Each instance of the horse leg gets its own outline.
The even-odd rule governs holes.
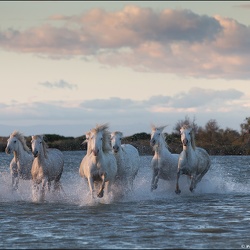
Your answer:
[[[47,178],[44,178],[42,181],[41,196],[41,201],[44,201],[45,199],[45,188],[48,181]]]
[[[18,189],[18,177],[19,179],[17,172],[13,172],[12,175],[12,191],[14,191]]]
[[[33,182],[32,193],[32,197],[33,201],[36,201],[38,197],[37,196],[39,188],[39,184],[34,181]]]
[[[190,188],[189,188],[192,193],[193,191],[196,187],[197,183],[196,176],[196,174],[192,175],[191,176],[191,181]]]
[[[104,194],[104,190],[106,179],[106,173],[105,173],[101,175],[102,183],[101,182],[101,187],[97,196],[100,198],[102,198]]]
[[[15,184],[15,188],[14,186],[15,190],[18,190],[19,182],[19,178],[20,180],[19,175],[14,179],[16,180]]]
[[[94,188],[94,182],[92,176],[88,177],[88,182],[91,195],[92,199],[94,198],[93,192]]]
[[[203,177],[207,172],[209,168],[208,166],[198,177],[196,181],[196,184],[201,181],[201,180]]]
[[[154,168],[153,171],[153,175],[151,183],[151,191],[155,190],[156,188],[157,190],[157,185],[159,177],[159,169],[158,168]]]
[[[51,186],[51,181],[48,181],[48,192],[50,192]]]
[[[175,192],[176,194],[180,194],[181,192],[181,190],[179,188],[179,182],[180,174],[180,170],[178,170],[177,175],[176,189]]]

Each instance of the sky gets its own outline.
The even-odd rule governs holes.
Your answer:
[[[56,134],[76,137],[81,136],[98,124],[108,123],[111,131],[121,131],[126,137],[140,132],[150,133],[152,124],[158,126],[167,125],[165,132],[172,133],[176,124],[188,116],[191,120],[195,119],[196,124],[203,127],[211,119],[216,120],[220,128],[224,129],[228,128],[240,131],[240,126],[250,114],[250,1],[103,1],[0,1],[0,87],[1,91],[0,106],[0,136],[9,136],[14,130],[18,130],[26,136],[37,134]]]

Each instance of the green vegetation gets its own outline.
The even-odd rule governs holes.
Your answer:
[[[196,145],[207,150],[210,155],[250,155],[250,117],[246,117],[244,121],[240,126],[241,130],[240,132],[229,128],[221,129],[217,123],[217,121],[212,119],[208,121],[204,127],[200,127],[195,122],[194,118],[192,122],[187,115],[185,119],[177,122],[172,133],[171,134],[165,133],[166,139],[169,149],[173,153],[180,153],[182,150],[179,131],[182,125],[186,124],[191,126],[194,128]],[[86,150],[87,145],[82,143],[85,139],[85,135],[78,137],[66,137],[55,134],[45,134],[45,140],[50,148],[57,148],[63,151],[80,150]],[[150,141],[150,134],[142,133],[138,133],[124,138],[122,143],[130,143],[136,147],[141,155],[154,155],[149,143]],[[8,137],[0,137],[0,151],[4,152],[7,142]],[[30,148],[31,137],[26,137],[27,144]]]

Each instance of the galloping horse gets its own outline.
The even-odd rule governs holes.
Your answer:
[[[88,180],[89,188],[91,193],[91,197],[94,198],[94,190],[99,189],[96,197],[102,198],[104,195],[104,190],[105,186],[108,194],[111,190],[111,186],[114,184],[117,171],[117,165],[116,160],[111,150],[110,139],[110,133],[108,130],[108,124],[98,125],[89,132],[86,135],[88,146],[87,152],[82,161],[80,165],[79,171],[80,175]]]
[[[42,135],[36,135],[32,137],[31,145],[32,147],[32,152],[35,158],[33,162],[31,171],[33,183],[33,199],[36,199],[39,189],[39,185],[42,184],[41,191],[41,195],[40,197],[43,202],[45,196],[45,188],[48,183],[48,191],[50,191],[51,181],[54,181],[54,190],[61,188],[60,179],[63,171],[64,161],[63,155],[61,151],[57,149],[53,148],[49,148],[45,142]]]
[[[86,137],[84,141],[83,140],[82,144],[87,144],[87,151],[85,156],[87,157],[83,157],[83,158],[80,164],[79,171],[79,175],[84,178],[85,177],[84,172],[84,167],[82,167],[86,164],[88,164],[84,162],[89,160],[88,159],[87,155],[88,157],[91,153],[90,142],[89,140],[91,133],[90,131],[86,133],[85,136]]]
[[[176,173],[178,165],[178,156],[177,154],[173,154],[168,150],[168,146],[162,133],[164,129],[167,126],[163,126],[157,127],[153,125],[152,126],[151,137],[150,144],[153,148],[155,152],[151,162],[151,165],[153,172],[151,184],[151,191],[158,188],[157,187],[158,181],[159,179],[168,180],[172,180],[176,177]]]
[[[26,144],[26,141],[24,137],[20,132],[16,131],[14,131],[10,136],[8,140],[7,141],[7,145],[5,149],[6,154],[10,154],[12,153],[15,155],[10,163],[10,170],[12,178],[12,186],[13,190],[17,190],[18,189],[19,179],[30,180],[32,179],[31,173],[31,169],[33,160],[33,157],[30,151],[30,150]]]
[[[114,131],[116,132],[111,133],[111,144],[113,152],[117,161],[117,176],[121,183],[121,185],[125,187],[125,190],[132,191],[133,189],[133,182],[138,172],[140,165],[140,158],[138,150],[132,145],[130,144],[121,144],[122,136],[123,138],[123,133],[118,131]]]
[[[185,125],[180,129],[181,135],[181,141],[183,146],[183,150],[179,156],[177,176],[176,191],[174,191],[178,194],[181,192],[179,188],[179,183],[178,183],[180,175],[183,174],[188,176],[191,178],[190,191],[192,192],[196,187],[197,183],[201,181],[202,177],[206,174],[210,167],[211,163],[210,158],[208,154],[205,149],[198,147],[195,146],[194,135],[194,133],[192,129]]]

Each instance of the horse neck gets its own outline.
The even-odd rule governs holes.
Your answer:
[[[156,147],[155,145],[155,154],[160,156],[161,155],[165,153],[168,154],[170,154],[170,151],[169,151],[165,142],[163,138],[161,137],[160,136],[159,143]]]
[[[183,150],[186,154],[187,157],[189,157],[189,156],[194,154],[195,151],[194,150],[191,143],[186,146],[183,145]]]
[[[17,150],[14,150],[14,157],[16,164],[18,161],[22,161],[22,160],[25,156],[25,152],[27,152],[23,149],[23,145],[22,147],[21,142],[18,141],[18,145]],[[21,150],[22,149],[24,150]]]
[[[114,154],[117,161],[117,162],[122,163],[124,161],[124,157],[125,153],[124,148],[123,149],[122,145],[120,145],[120,148],[117,153]]]
[[[41,163],[45,163],[46,157],[47,159],[47,153],[49,152],[44,152],[44,148],[42,147],[41,146],[41,151],[37,157],[38,159],[38,161],[41,165]]]

